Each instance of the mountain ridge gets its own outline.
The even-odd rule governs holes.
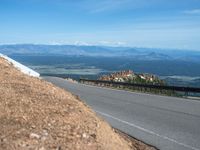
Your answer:
[[[125,57],[132,58],[138,60],[177,60],[196,61],[200,61],[200,52],[198,51],[176,50],[171,49],[167,50],[159,49],[147,48],[125,47],[120,47],[98,46],[91,46],[69,45],[45,45],[39,44],[41,45],[31,44],[17,44],[15,45],[0,45],[0,53],[2,53],[8,55],[33,55],[40,56],[53,55],[72,56],[76,56],[107,57]]]

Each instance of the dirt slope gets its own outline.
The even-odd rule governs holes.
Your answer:
[[[112,128],[105,122],[97,117],[94,112],[70,93],[63,90],[45,81],[25,75],[16,69],[4,59],[0,58],[0,149],[4,150],[19,149],[35,149],[39,150],[52,149],[63,150],[67,149],[71,150],[75,149],[88,150],[92,149],[107,150],[121,150],[136,149],[133,145],[118,134],[114,132]],[[143,147],[142,149],[147,149]]]

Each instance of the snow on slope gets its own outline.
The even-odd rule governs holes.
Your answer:
[[[10,63],[12,63],[14,67],[15,67],[22,72],[30,76],[37,77],[41,76],[40,75],[40,74],[31,69],[27,67],[12,59],[8,57],[7,56],[0,53],[0,57],[4,58],[5,59]]]

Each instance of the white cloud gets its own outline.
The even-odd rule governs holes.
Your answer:
[[[200,15],[200,9],[194,9],[192,10],[188,10],[184,11],[185,14],[196,15]]]
[[[83,41],[75,41],[77,40],[73,41],[74,40],[70,41],[64,41],[61,40],[57,41],[53,41],[45,43],[45,44],[51,45],[70,45],[85,46],[92,46],[96,45],[103,46],[111,46],[115,47],[122,46],[127,46],[127,43],[126,42],[116,41],[92,41],[88,42],[90,41],[87,42]],[[44,43],[33,43],[36,44],[44,44]]]
[[[125,46],[128,44],[126,42],[122,42],[118,41],[119,42],[113,41],[100,41],[96,43],[97,45],[110,46]]]
[[[76,41],[71,44],[76,45],[82,45],[87,46],[92,45],[88,43],[83,41]]]

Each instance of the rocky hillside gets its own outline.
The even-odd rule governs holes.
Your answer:
[[[120,82],[136,83],[139,84],[148,84],[159,85],[163,85],[165,84],[164,80],[159,79],[157,76],[151,74],[143,73],[141,74],[135,73],[131,70],[124,70],[126,71],[121,71],[113,73],[108,75],[104,75],[99,78],[99,80],[109,81]]]
[[[5,60],[0,57],[0,132],[0,149],[5,150],[18,149],[23,150],[27,149],[34,150],[52,150],[50,149],[59,150],[65,150],[67,149],[72,150],[76,149],[87,150],[99,149],[100,150],[113,150],[146,149],[151,149],[146,146],[142,146],[137,143],[135,145],[118,134],[105,122],[97,117],[93,111],[87,106],[70,93],[53,85],[52,84],[37,78],[31,77],[21,73]]]

